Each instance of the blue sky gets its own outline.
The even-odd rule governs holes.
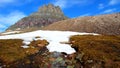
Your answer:
[[[7,28],[11,25],[12,25],[22,18],[29,15],[34,12],[38,10],[39,7],[46,4],[51,3],[57,6],[60,6],[62,9],[65,15],[71,18],[79,17],[84,16],[90,16],[104,14],[108,14],[118,12],[120,12],[120,0],[0,0],[0,32],[4,31]]]

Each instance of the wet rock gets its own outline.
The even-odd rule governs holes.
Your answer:
[[[92,60],[87,60],[88,63],[92,63],[94,61]]]
[[[59,57],[61,54],[60,52],[53,52],[52,56],[55,58]]]
[[[83,51],[82,53],[78,53],[76,57],[76,59],[79,59],[77,60],[82,61],[82,59],[84,55]]]

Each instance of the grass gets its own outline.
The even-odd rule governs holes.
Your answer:
[[[72,45],[71,46],[75,48],[77,51],[76,55],[75,56],[77,60],[75,60],[76,62],[79,58],[81,60],[79,60],[81,64],[84,68],[91,68],[95,66],[97,67],[95,68],[102,68],[100,67],[107,68],[119,68],[120,66],[120,36],[111,36],[99,35],[95,36],[91,35],[74,35],[76,36],[71,36],[69,41]],[[38,64],[36,65],[43,65],[49,61],[46,57],[46,55],[49,56],[47,52],[45,56],[40,54],[35,56],[34,55],[35,54],[43,47],[49,44],[46,40],[39,40],[35,41],[35,40],[30,43],[30,48],[27,48],[25,49],[21,47],[23,44],[23,40],[19,39],[7,39],[5,40],[0,40],[0,63],[4,64],[8,66],[13,64],[13,66],[15,65],[16,67],[20,63],[30,64],[31,62],[29,58],[29,56],[33,56],[32,55],[35,57],[33,59],[35,62],[36,63],[32,65]],[[45,45],[44,46],[40,46],[43,45]],[[39,36],[38,38],[40,38]],[[14,66],[13,68],[15,68]]]
[[[0,60],[1,60],[5,63],[9,63],[14,61],[18,59],[23,59],[21,58],[25,57],[25,53],[23,48],[21,48],[22,44],[22,40],[20,39],[10,39],[8,40],[0,40]]]
[[[43,45],[48,42],[45,40],[32,41],[30,45],[30,47],[25,49],[21,47],[23,44],[22,42],[24,41],[20,39],[7,39],[5,40],[0,40],[0,63],[6,64],[10,64],[18,60],[24,59],[26,57],[30,55],[34,54],[38,52],[40,48],[39,47],[35,47],[35,45],[38,45],[36,44],[41,43]]]
[[[45,46],[49,44],[46,40],[35,40],[37,41],[32,41],[30,44],[30,46],[40,47],[38,46],[42,44],[44,46]]]
[[[120,36],[109,36],[101,35],[95,36],[91,35],[87,35],[79,36],[81,35],[76,35],[71,37],[70,36],[70,41],[72,44],[72,48],[73,46],[76,50],[77,49],[78,54],[84,54],[82,58],[82,60],[85,64],[88,60],[94,60],[96,62],[102,62],[106,64],[104,66],[108,68],[108,67],[112,67],[116,68],[120,67]]]

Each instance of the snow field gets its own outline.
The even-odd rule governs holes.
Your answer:
[[[10,35],[0,36],[0,39],[23,39],[24,40],[23,43],[25,45],[21,46],[24,48],[28,48],[30,46],[26,46],[31,43],[30,42],[34,40],[37,40],[42,39],[40,40],[44,39],[48,41],[49,42],[49,46],[48,44],[47,47],[50,52],[55,52],[53,51],[60,52],[64,52],[68,54],[71,54],[77,52],[73,49],[75,48],[73,48],[68,44],[62,44],[59,42],[67,42],[68,41],[70,36],[75,35],[97,35],[99,34],[91,33],[81,33],[77,32],[63,31],[51,31],[45,30],[47,31],[43,30],[37,30],[39,31],[35,31],[26,33],[18,34]],[[35,39],[36,36],[40,36],[42,38]]]

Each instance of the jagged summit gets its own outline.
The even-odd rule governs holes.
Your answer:
[[[47,4],[49,5],[45,5],[41,7],[40,7],[38,11],[30,15],[33,16],[38,16],[43,17],[48,16],[46,17],[51,16],[49,17],[54,16],[55,16],[59,18],[63,17],[64,18],[65,18],[63,13],[59,6],[55,6],[52,4]]]
[[[23,18],[13,25],[6,30],[15,30],[30,29],[35,29],[33,28],[37,29],[41,29],[40,28],[48,25],[58,21],[67,19],[67,18],[63,13],[59,6],[54,6],[53,4],[50,4],[42,6],[38,9],[38,11],[31,14],[30,16],[26,17]]]

